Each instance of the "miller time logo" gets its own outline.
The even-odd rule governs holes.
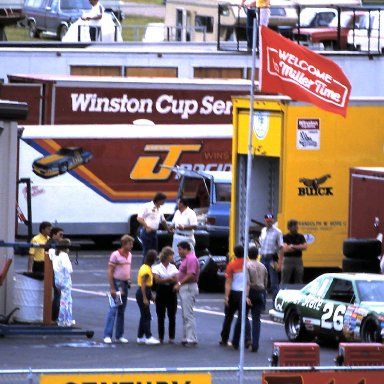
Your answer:
[[[327,174],[320,177],[311,179],[309,178],[299,178],[299,182],[303,185],[298,187],[298,196],[333,196],[333,187],[324,186],[327,180],[331,178],[331,174]]]

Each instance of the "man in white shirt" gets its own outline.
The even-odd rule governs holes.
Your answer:
[[[174,233],[173,238],[172,248],[174,252],[174,261],[176,265],[180,264],[181,260],[180,256],[178,252],[178,244],[183,241],[187,241],[191,247],[191,251],[194,251],[195,244],[196,244],[194,236],[194,230],[197,226],[197,220],[196,213],[190,208],[188,206],[186,199],[180,198],[177,203],[178,208],[175,213],[172,221],[171,228]]]
[[[260,260],[264,265],[268,272],[270,284],[270,289],[272,293],[273,304],[279,289],[279,272],[281,269],[283,258],[283,236],[281,230],[274,225],[275,221],[273,213],[267,213],[264,217],[265,226],[262,230],[259,239],[260,247],[259,251],[260,255]]]
[[[138,212],[137,220],[142,227],[140,228],[139,236],[142,242],[143,252],[143,261],[145,256],[149,249],[153,249],[158,251],[158,244],[157,231],[161,222],[168,230],[168,226],[164,216],[161,210],[161,206],[165,203],[167,197],[164,193],[158,192],[155,196],[153,200],[143,205],[139,213]]]
[[[100,4],[98,0],[88,0],[92,6],[91,10],[83,15],[81,18],[82,20],[89,21],[89,29],[90,37],[91,41],[97,41],[101,40],[101,20],[103,16],[104,11],[104,7]]]

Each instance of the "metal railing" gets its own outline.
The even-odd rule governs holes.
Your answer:
[[[353,51],[359,51],[370,55],[375,54],[381,55],[384,54],[384,29],[382,24],[384,21],[384,9],[376,7],[333,7],[331,4],[327,9],[335,9],[337,23],[335,27],[324,25],[304,25],[302,19],[303,11],[313,8],[318,9],[322,7],[310,6],[303,7],[297,6],[293,7],[297,14],[297,23],[294,25],[288,25],[284,23],[283,19],[278,23],[274,22],[268,26],[284,36],[298,43],[314,50]],[[233,35],[225,34],[225,30],[230,28],[222,23],[223,5],[218,5],[218,22],[217,45],[218,50],[244,50],[245,46],[247,25],[246,24],[241,9],[238,9],[236,17],[236,25],[233,26],[234,31]],[[347,26],[342,26],[343,18],[349,13],[352,18]],[[224,35],[235,37],[235,44],[230,44],[227,39],[221,39]],[[320,37],[320,33],[324,35],[324,31],[327,31],[328,35],[324,37]]]

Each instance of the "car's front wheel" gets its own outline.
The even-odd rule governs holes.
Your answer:
[[[302,318],[300,314],[296,308],[292,308],[288,310],[288,311],[285,317],[285,331],[289,341],[302,341],[308,339],[308,334],[303,325]]]
[[[29,38],[31,39],[40,37],[39,36],[39,31],[37,29],[36,23],[33,21],[29,21],[28,26],[28,30]]]
[[[361,338],[363,342],[368,343],[382,343],[381,329],[379,324],[377,320],[372,317],[368,317],[364,322],[361,329]]]
[[[61,41],[68,31],[68,27],[65,25],[61,25],[58,31],[57,36],[58,40],[60,40]]]
[[[59,169],[59,173],[62,174],[67,172],[68,170],[68,164],[66,163],[64,163],[60,165]]]

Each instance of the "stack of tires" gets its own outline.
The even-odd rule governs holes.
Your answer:
[[[343,272],[355,272],[376,273],[380,273],[380,262],[379,257],[381,254],[381,249],[382,245],[380,241],[375,239],[355,239],[351,238],[344,241],[343,246],[343,252],[344,256],[342,264],[342,268]]]

